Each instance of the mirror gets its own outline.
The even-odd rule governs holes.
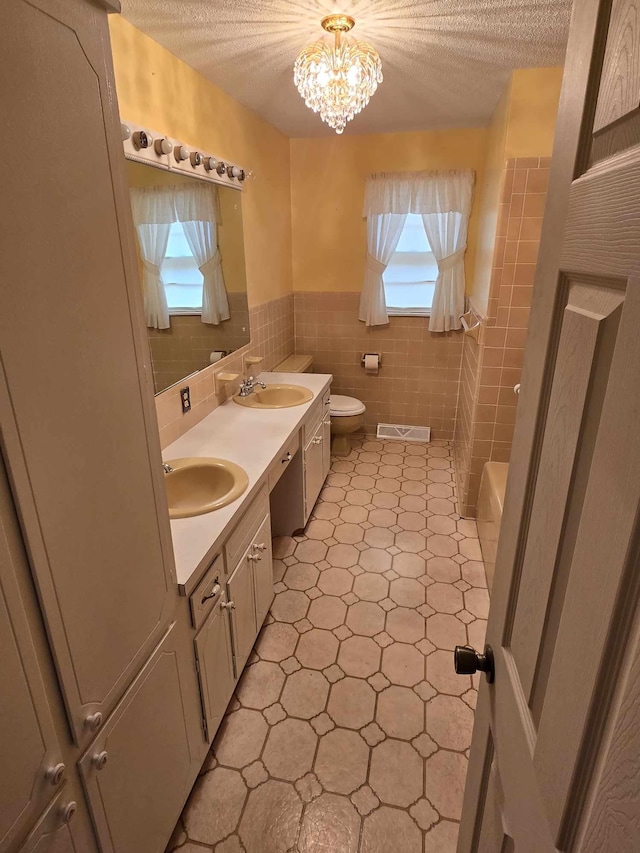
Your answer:
[[[126,167],[129,182],[155,389],[158,393],[247,344],[250,340],[241,199],[241,192],[193,177],[163,170],[150,165],[127,160]]]

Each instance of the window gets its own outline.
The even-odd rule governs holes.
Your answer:
[[[388,315],[429,315],[432,304],[435,285],[438,274],[437,263],[431,250],[420,214],[408,214],[397,247],[383,276]]]
[[[188,242],[181,222],[175,221],[171,226],[165,257],[160,268],[161,278],[164,285],[170,314],[198,314],[202,312],[203,296],[203,276],[199,269]]]

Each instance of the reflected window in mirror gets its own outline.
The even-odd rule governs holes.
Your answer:
[[[133,217],[136,231],[140,273],[156,394],[248,343],[250,336],[247,298],[241,199],[240,191],[193,177],[160,170],[150,165],[127,161]]]
[[[164,259],[161,265],[160,272],[166,295],[169,314],[201,314],[202,308],[204,278],[191,249],[181,222],[175,222],[171,224],[167,246]]]

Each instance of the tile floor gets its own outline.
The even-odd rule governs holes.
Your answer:
[[[489,599],[475,524],[456,515],[451,447],[447,441],[421,445],[361,439],[347,459],[333,459],[331,472],[304,536],[274,540],[276,595],[270,613],[169,847],[187,853],[209,850],[228,853],[449,853],[455,851],[476,694],[471,678],[454,675],[451,651],[457,642],[482,647]]]

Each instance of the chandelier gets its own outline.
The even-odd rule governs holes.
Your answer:
[[[370,44],[341,37],[355,26],[355,21],[351,16],[335,14],[325,17],[321,22],[322,29],[334,35],[334,45],[322,40],[312,43],[301,51],[294,65],[294,82],[307,106],[315,112],[319,112],[322,119],[340,135],[347,123],[366,106],[383,78],[381,61],[378,53]]]

